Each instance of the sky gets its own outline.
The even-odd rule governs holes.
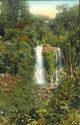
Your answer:
[[[73,6],[80,3],[79,2],[78,0],[59,0],[51,1],[53,0],[49,1],[47,1],[49,0],[45,1],[40,0],[42,1],[38,0],[40,1],[37,0],[35,1],[31,0],[33,1],[30,0],[29,3],[30,8],[29,9],[31,13],[37,15],[41,15],[48,16],[50,18],[55,18],[57,13],[60,12],[55,8],[59,5],[67,4],[69,6]]]

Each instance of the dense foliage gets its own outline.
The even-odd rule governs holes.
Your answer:
[[[46,116],[46,117],[48,124],[53,125],[79,125],[80,121],[79,117],[80,115],[80,110],[79,112],[80,104],[80,82],[79,84],[80,80],[79,76],[80,74],[80,70],[79,70],[75,72],[75,76],[71,78],[70,76],[65,74],[62,79],[61,83],[58,87],[56,91],[54,91],[49,103],[48,111],[49,111]]]

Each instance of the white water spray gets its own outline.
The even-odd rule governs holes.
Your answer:
[[[43,58],[42,53],[42,46],[37,46],[35,49],[36,57],[35,70],[35,80],[37,84],[44,84],[45,83],[44,72]]]
[[[59,75],[62,65],[61,53],[61,49],[59,48],[57,48],[56,51],[56,85],[58,85],[60,80],[59,79]]]

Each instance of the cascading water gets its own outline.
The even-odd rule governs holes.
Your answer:
[[[45,83],[44,72],[43,58],[42,53],[42,46],[37,46],[35,49],[36,57],[35,70],[35,80],[37,84],[44,84]]]
[[[35,64],[35,80],[37,84],[44,84],[45,82],[44,68],[43,60],[42,51],[42,46],[37,46],[35,49],[36,58],[35,61],[36,59]],[[62,68],[62,58],[61,49],[60,48],[56,48],[56,70],[55,83],[57,86],[60,82],[60,79],[59,78],[60,72]]]
[[[61,53],[61,49],[59,48],[57,48],[56,51],[56,85],[60,84],[59,83],[59,75],[62,65]]]

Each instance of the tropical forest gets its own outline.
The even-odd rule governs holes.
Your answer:
[[[55,0],[51,1],[47,0],[41,0],[41,2],[37,0],[36,1],[32,0],[33,1],[21,0],[0,0],[0,125],[80,125],[80,5],[78,0]],[[73,4],[74,1],[77,4]],[[33,7],[31,12],[31,6]],[[38,3],[35,5],[33,4]],[[52,9],[52,11],[49,10]]]

